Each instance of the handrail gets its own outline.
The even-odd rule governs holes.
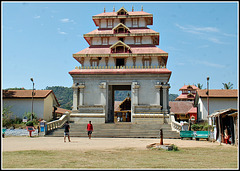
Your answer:
[[[61,128],[66,122],[67,121],[69,120],[69,113],[67,112],[64,114],[63,114],[61,118],[57,120],[49,122],[46,123],[47,128],[47,132],[58,128]]]
[[[173,131],[175,131],[180,132],[182,129],[182,125],[180,123],[175,121],[175,118],[173,114],[170,114],[170,116],[171,122],[170,120],[171,124],[171,127]]]

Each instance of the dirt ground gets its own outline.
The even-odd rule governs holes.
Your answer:
[[[92,150],[107,150],[125,148],[129,148],[146,149],[146,146],[155,143],[159,143],[160,141],[159,139],[155,139],[133,138],[93,138],[91,139],[79,137],[71,137],[71,142],[64,142],[62,137],[6,137],[2,139],[2,151],[12,151],[35,150],[79,150],[83,151]],[[163,142],[165,144],[173,144],[180,148],[187,147],[209,147],[220,146],[219,142],[211,142],[204,140],[197,141],[195,140],[168,139],[164,139]],[[227,146],[232,146],[227,144],[222,143],[222,145]]]

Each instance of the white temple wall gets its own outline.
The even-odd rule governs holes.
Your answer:
[[[138,100],[139,100],[138,104],[141,105],[156,105],[156,96],[157,92],[155,91],[157,91],[155,87],[156,83],[156,80],[141,80],[137,82],[140,84],[139,92],[139,96]]]
[[[132,57],[128,57],[126,60],[126,66],[129,66],[127,67],[132,66],[133,66],[133,61]]]
[[[89,106],[94,105],[100,105],[101,103],[101,98],[100,89],[98,85],[101,83],[99,82],[101,81],[93,79],[95,80],[85,80],[84,97],[83,105]]]

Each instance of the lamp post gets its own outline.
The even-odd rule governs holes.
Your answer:
[[[208,75],[207,80],[207,94],[206,92],[207,96],[207,104],[208,108],[207,106],[208,110],[207,108],[208,112],[208,117],[207,115],[208,121],[208,136],[209,134],[209,79],[210,79]]]
[[[33,119],[33,103],[34,89],[34,83],[33,78],[30,78],[30,79],[33,83],[32,96],[32,109],[31,118],[31,122]]]

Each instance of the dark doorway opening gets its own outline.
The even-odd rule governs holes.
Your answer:
[[[125,66],[125,62],[124,58],[117,58],[116,61],[116,65],[117,67],[124,66]]]
[[[106,123],[113,123],[118,122],[118,118],[119,120],[119,122],[131,122],[131,85],[109,85],[108,90],[108,115],[106,119]]]

